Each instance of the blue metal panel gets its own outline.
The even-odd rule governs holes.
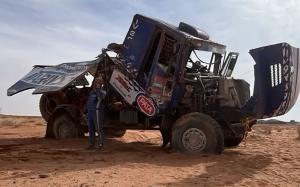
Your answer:
[[[272,45],[250,50],[250,52],[256,63],[254,68],[255,72],[255,80],[254,93],[250,100],[246,104],[243,109],[246,115],[256,117],[254,118],[260,119],[282,115],[288,112],[296,102],[298,96],[300,85],[300,81],[298,81],[300,71],[299,65],[300,61],[299,56],[299,49],[292,46],[286,43],[281,43]]]
[[[20,80],[12,86],[7,90],[7,96],[11,96],[25,90],[30,89],[35,89],[34,94],[38,94],[42,93],[59,91],[71,84],[75,84],[79,80],[86,80],[83,76],[86,72],[97,67],[99,60],[81,62],[67,63],[60,64],[56,66],[36,67],[32,70]]]
[[[142,63],[147,52],[149,46],[153,37],[152,37],[154,33],[155,29],[155,25],[154,24],[150,22],[145,20],[145,18],[139,15],[135,15],[130,28],[123,43],[124,48],[123,55],[126,64],[130,63],[132,68],[136,69],[138,72],[141,67]]]

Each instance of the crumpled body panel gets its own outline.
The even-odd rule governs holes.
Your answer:
[[[97,64],[98,64],[99,60],[95,60],[93,61],[66,63],[60,64],[56,66],[36,66],[27,74],[21,79],[13,85],[7,90],[7,95],[10,96],[29,89],[35,89],[33,94],[37,94],[51,92],[59,91],[71,84],[81,83],[78,85],[84,85],[88,82],[83,75],[92,68],[96,68]]]
[[[292,108],[296,101],[299,93],[300,83],[298,79],[300,75],[299,66],[299,49],[292,46],[286,43],[281,43],[277,44],[253,49],[249,52],[255,61],[256,63],[254,67],[255,79],[254,91],[253,95],[243,108],[243,113],[247,116],[258,119],[273,117],[282,115],[288,112]]]

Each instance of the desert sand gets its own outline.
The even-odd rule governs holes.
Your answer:
[[[87,144],[87,137],[79,139],[60,140],[48,139],[43,138],[45,131],[45,122],[39,117],[29,117],[7,116],[1,115],[0,120],[0,186],[300,186],[300,142],[296,125],[257,125],[240,146],[235,148],[226,149],[222,155],[185,155],[160,148],[161,141],[159,131],[128,131],[123,138],[106,138],[104,150],[99,152],[86,150]]]

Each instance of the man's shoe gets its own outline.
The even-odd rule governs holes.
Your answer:
[[[160,146],[163,148],[167,147],[167,146],[170,142],[171,141],[166,141],[166,140],[162,142],[164,143]]]
[[[90,150],[92,150],[96,148],[95,145],[90,145],[85,149]]]
[[[96,149],[98,151],[102,150],[103,148],[103,144],[101,144],[97,146]]]

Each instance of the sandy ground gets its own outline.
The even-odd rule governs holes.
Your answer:
[[[264,125],[256,126],[247,139],[239,147],[225,150],[223,155],[187,155],[169,152],[160,148],[161,141],[159,132],[153,131],[128,131],[123,138],[106,139],[104,150],[100,152],[84,150],[87,145],[87,138],[67,140],[58,140],[44,139],[45,125],[42,119],[38,117],[28,117],[0,116],[0,186],[300,186],[300,140],[297,139],[298,135],[296,126]]]

